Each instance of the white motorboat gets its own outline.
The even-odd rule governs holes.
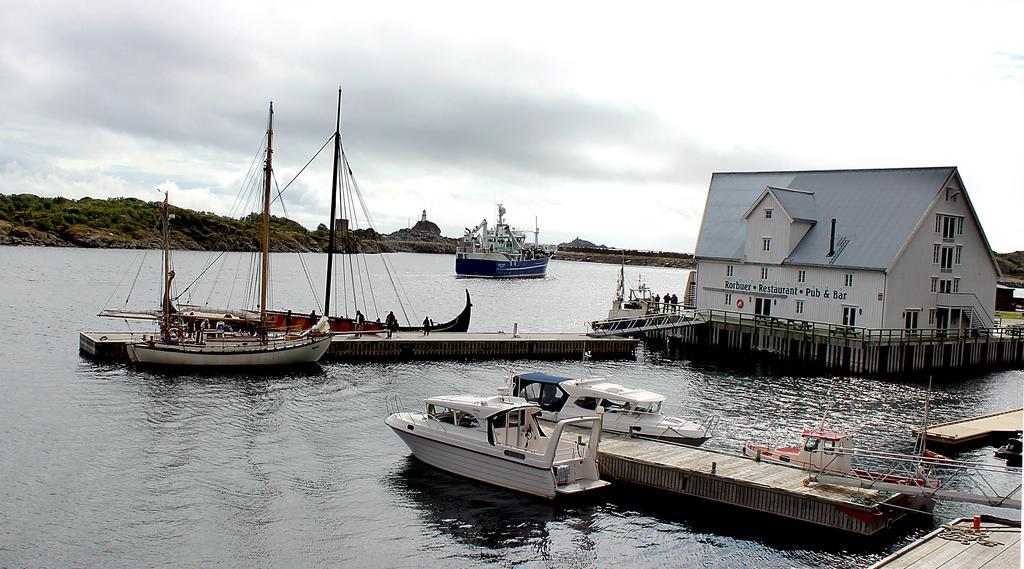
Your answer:
[[[592,490],[609,485],[600,479],[596,460],[601,430],[601,416],[579,417],[560,421],[548,431],[539,424],[540,407],[521,398],[504,396],[446,396],[427,399],[425,412],[403,411],[397,396],[386,399],[389,415],[386,422],[420,460],[445,471],[502,487],[548,498]],[[585,435],[578,431],[568,432],[569,427],[590,429]]]
[[[526,373],[513,376],[508,386],[499,389],[499,393],[523,398],[540,406],[544,419],[557,421],[568,418],[592,415],[601,406],[604,411],[602,423],[605,431],[665,440],[691,445],[700,445],[708,439],[717,420],[717,416],[712,415],[700,423],[666,415],[660,412],[665,396],[649,391],[629,388],[602,378],[576,379],[539,373]]]

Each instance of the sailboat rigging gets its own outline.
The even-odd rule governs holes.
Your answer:
[[[362,251],[353,251],[355,240],[351,223],[357,219],[356,201],[358,201],[368,226],[372,231],[372,222],[345,154],[340,130],[342,90],[339,86],[337,107],[332,176],[332,193],[328,229],[327,262],[323,310],[334,333],[349,334],[372,334],[386,331],[387,321],[382,322],[374,300],[374,312],[378,313],[377,321],[372,321],[363,316],[358,303],[355,272],[359,270],[359,258],[355,258],[355,267],[352,266],[353,256]],[[411,323],[401,300],[403,291],[397,273],[386,255],[381,254],[380,259],[399,301],[399,307],[407,325],[398,325],[395,318],[395,329],[399,331],[421,331],[424,327]],[[338,264],[342,267],[342,292],[345,297],[350,289],[352,294],[352,307],[357,317],[331,315],[332,293],[337,285],[336,274]],[[431,324],[431,330],[437,332],[467,332],[470,323],[472,303],[467,289],[465,305],[461,313],[449,321]],[[273,311],[274,327],[284,329],[290,323],[293,328],[304,329],[314,325],[315,315],[302,316],[303,311]],[[347,256],[336,265],[333,261],[340,241]],[[370,311],[366,303],[362,277],[358,279],[359,291],[364,300],[362,310]],[[372,242],[377,246],[377,253],[383,253],[379,240],[374,231]],[[341,303],[334,302],[347,312],[348,306],[347,298],[343,298]],[[367,287],[373,300],[372,283],[367,279]],[[345,272],[349,275],[351,282],[344,282]],[[362,270],[367,269],[364,256]],[[342,217],[336,217],[340,208]],[[349,268],[345,268],[345,261],[349,262]]]
[[[299,334],[277,333],[268,326],[267,305],[269,276],[270,194],[273,172],[273,106],[271,102],[267,128],[262,197],[260,286],[259,315],[256,321],[243,312],[225,312],[209,314],[190,312],[184,315],[173,306],[170,290],[175,274],[171,268],[169,196],[166,192],[160,208],[163,257],[162,293],[159,336],[143,336],[142,341],[129,343],[126,348],[130,359],[134,363],[180,366],[264,366],[309,363],[318,361],[330,345],[331,335],[326,320]],[[211,321],[216,328],[208,328]]]

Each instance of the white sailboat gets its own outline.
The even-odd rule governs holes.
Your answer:
[[[171,302],[170,290],[175,274],[170,268],[169,199],[166,194],[160,209],[162,218],[163,263],[162,308],[160,312],[160,333],[143,337],[142,341],[130,343],[127,347],[128,356],[133,363],[175,366],[278,366],[317,362],[327,350],[331,341],[330,327],[326,318],[321,318],[317,325],[300,333],[271,334],[267,312],[267,298],[269,271],[269,231],[272,175],[273,107],[271,103],[268,123],[263,186],[263,203],[261,241],[260,300],[258,320],[242,317],[241,331],[229,332],[222,328],[212,329],[187,329],[187,321],[195,328],[197,318],[181,319]],[[237,315],[225,314],[211,319],[223,323],[239,320]]]

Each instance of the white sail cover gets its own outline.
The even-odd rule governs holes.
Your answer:
[[[315,326],[311,327],[305,334],[312,335],[328,335],[332,333],[329,322],[328,318],[321,316]]]

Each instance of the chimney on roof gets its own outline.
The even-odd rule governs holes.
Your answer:
[[[829,251],[827,255],[829,257],[833,257],[835,253],[835,246],[836,224],[836,219],[832,217],[831,221],[831,225],[830,240]]]

